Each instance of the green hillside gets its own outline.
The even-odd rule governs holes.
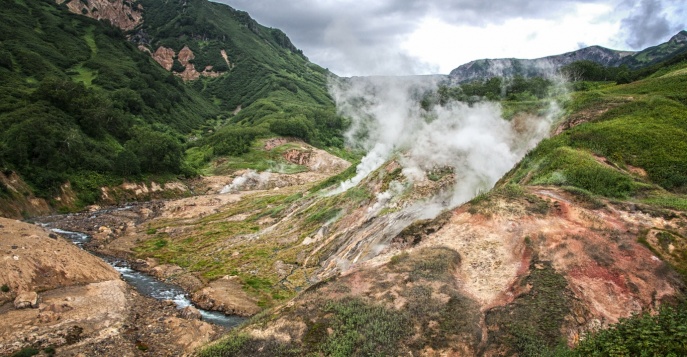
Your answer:
[[[561,134],[542,142],[536,149],[529,153],[510,177],[510,181],[536,185],[551,184],[577,187],[599,195],[618,198],[666,197],[687,192],[687,124],[684,120],[687,116],[687,94],[684,90],[687,86],[687,64],[682,62],[657,72],[648,78],[624,85],[602,84],[587,87],[592,89],[576,92],[566,107],[570,113],[567,121],[580,123]],[[642,172],[632,168],[641,168]]]
[[[340,133],[343,124],[335,115],[332,100],[327,92],[327,80],[331,73],[310,61],[296,48],[282,31],[260,25],[245,12],[232,9],[228,6],[203,0],[194,0],[182,2],[163,2],[152,0],[142,0],[142,4],[145,10],[143,14],[144,21],[141,28],[133,31],[146,39],[145,44],[154,52],[161,46],[172,49],[177,55],[186,45],[194,54],[193,63],[197,70],[209,66],[223,74],[216,78],[203,77],[189,84],[205,96],[214,100],[223,111],[232,111],[242,108],[230,121],[243,126],[258,127],[269,129],[278,134],[300,137],[315,144],[325,146],[341,146]],[[221,54],[222,49],[228,55],[229,67]],[[288,122],[274,125],[270,123],[283,120]],[[217,133],[221,136],[228,133]]]
[[[0,13],[0,128],[0,167],[19,172],[42,197],[50,197],[60,185],[69,180],[77,191],[84,193],[81,200],[93,202],[93,187],[114,180],[124,175],[143,173],[154,174],[183,173],[183,135],[218,114],[218,108],[158,65],[149,57],[127,41],[120,30],[90,19],[72,14],[48,0],[40,1],[14,1],[4,4]]]
[[[327,71],[309,62],[281,31],[260,26],[245,13],[205,0],[178,2],[141,1],[145,11],[143,25],[127,34],[105,22],[70,13],[66,5],[58,5],[52,0],[27,1],[17,0],[6,3],[0,11],[0,165],[5,172],[18,172],[38,196],[50,199],[58,193],[61,185],[69,181],[78,195],[77,207],[99,200],[99,186],[119,184],[123,178],[141,180],[153,176],[158,178],[193,175],[211,159],[219,155],[240,156],[249,151],[254,138],[278,135],[299,137],[320,147],[342,147],[341,132],[346,123],[335,114],[333,103],[326,90]],[[177,52],[186,45],[197,55],[193,62],[198,69],[210,65],[223,74],[214,78],[203,77],[185,83],[177,76],[161,67],[151,56],[140,49],[145,44],[152,49],[166,45]],[[219,49],[225,50],[231,62],[230,68],[222,57]]]

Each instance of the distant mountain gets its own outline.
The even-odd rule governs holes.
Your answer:
[[[606,66],[617,66],[626,65],[632,69],[639,68],[650,65],[680,53],[687,51],[687,31],[681,31],[665,43],[638,52],[613,50],[599,46],[592,46],[558,55],[554,55],[535,59],[518,59],[514,58],[498,59],[480,59],[461,65],[450,72],[449,77],[453,83],[462,83],[499,76],[508,76],[521,75],[525,77],[543,76],[555,72],[560,68],[573,62],[587,60]]]

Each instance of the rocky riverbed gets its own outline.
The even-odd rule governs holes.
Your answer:
[[[84,251],[68,240],[43,227],[0,217],[0,272],[0,284],[3,288],[0,294],[0,354],[7,355],[26,348],[53,349],[61,356],[117,355],[122,356],[151,355],[155,356],[188,355],[198,347],[216,338],[224,329],[218,326],[201,321],[198,315],[177,308],[174,303],[143,296],[120,279],[120,274],[104,261]]]

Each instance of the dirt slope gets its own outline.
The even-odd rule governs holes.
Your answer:
[[[258,350],[294,350],[304,354],[328,349],[345,342],[343,335],[360,333],[366,341],[381,338],[377,332],[360,332],[371,322],[364,319],[376,309],[384,309],[376,319],[388,319],[389,329],[398,328],[397,348],[384,353],[430,355],[499,355],[517,353],[517,347],[536,342],[542,346],[556,347],[563,335],[572,346],[588,331],[604,327],[634,313],[653,311],[662,303],[682,297],[685,288],[680,277],[636,239],[650,229],[684,227],[687,221],[683,215],[660,216],[653,212],[606,202],[602,207],[592,206],[556,188],[534,187],[521,192],[496,191],[486,197],[451,211],[433,221],[421,222],[403,231],[391,242],[406,242],[406,246],[392,244],[385,254],[350,266],[340,275],[316,285],[290,302],[277,308],[265,318],[243,329],[250,337],[243,340],[239,355]],[[364,354],[364,345],[348,351]],[[525,332],[536,340],[522,340]]]
[[[57,347],[57,355],[65,356],[82,355],[110,355],[133,356],[141,355],[146,350],[145,355],[165,356],[186,354],[216,337],[220,329],[199,320],[188,320],[180,317],[180,312],[174,306],[140,296],[119,278],[119,273],[102,260],[90,254],[63,238],[39,226],[8,219],[0,218],[0,283],[3,287],[0,298],[0,355],[6,355],[27,347],[42,348]]]

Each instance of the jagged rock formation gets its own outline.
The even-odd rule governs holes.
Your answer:
[[[136,4],[132,1],[123,0],[119,1],[103,0],[66,0],[66,5],[73,13],[81,14],[99,20],[108,20],[112,25],[125,30],[132,30],[142,23],[143,19],[143,6],[140,4]],[[63,4],[65,0],[56,0],[58,4]]]
[[[201,76],[208,77],[218,77],[223,73],[213,71],[213,66],[207,66],[203,71],[198,72],[192,62],[195,56],[188,46],[184,46],[177,55],[173,49],[160,46],[152,56],[162,67],[169,71],[173,71],[177,75],[186,81],[199,79]],[[184,70],[182,71],[174,71],[174,61],[177,60],[183,66]],[[230,65],[226,52],[226,51],[222,50],[221,53],[229,67]]]
[[[135,29],[143,23],[143,6],[139,3],[134,5],[130,2],[126,0],[119,0],[115,1],[105,0],[71,0],[66,2],[67,7],[74,13],[90,17],[99,20],[107,20],[113,25],[125,31],[130,31]],[[165,69],[173,72],[185,81],[196,80],[202,76],[207,77],[217,77],[223,73],[214,71],[212,66],[207,66],[199,71],[191,62],[195,57],[189,46],[184,46],[177,55],[173,49],[160,46],[155,52],[150,55]],[[220,53],[229,68],[233,67],[226,52],[223,48]],[[179,61],[184,68],[183,71],[174,70],[173,66],[175,59]],[[137,47],[145,52],[151,53],[151,51],[145,44],[141,44]],[[288,38],[284,35],[287,42],[285,45],[293,46]],[[62,4],[66,0],[56,0],[58,4]]]

